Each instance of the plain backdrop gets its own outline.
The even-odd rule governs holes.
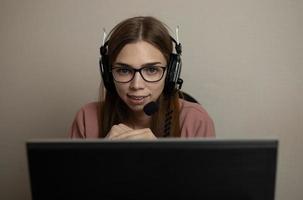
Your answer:
[[[66,138],[68,130],[76,113],[82,105],[92,101],[98,100],[100,77],[98,66],[99,49],[102,39],[102,28],[109,30],[123,19],[139,15],[152,15],[165,22],[172,30],[172,36],[176,26],[180,26],[179,36],[183,46],[183,61],[182,76],[184,80],[183,90],[194,96],[207,110],[214,120],[218,138],[278,138],[280,142],[276,194],[277,200],[303,200],[303,155],[303,106],[303,39],[303,3],[299,0],[175,0],[168,1],[158,0],[92,0],[88,1],[76,0],[0,0],[0,161],[0,200],[31,199],[25,147],[25,141],[32,138]]]

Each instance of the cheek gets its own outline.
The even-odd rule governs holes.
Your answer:
[[[165,81],[163,80],[160,85],[161,91],[162,92],[164,88],[165,84]]]
[[[125,92],[127,88],[127,85],[126,87],[127,84],[122,84],[124,85],[115,83],[115,87],[117,92],[120,97],[123,96],[123,95]]]

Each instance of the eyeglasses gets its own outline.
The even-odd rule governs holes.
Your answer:
[[[127,83],[133,80],[134,76],[135,76],[136,72],[139,72],[142,78],[147,82],[157,82],[161,80],[163,76],[166,69],[166,67],[155,65],[148,65],[143,67],[139,69],[132,68],[131,66],[127,65],[119,65],[121,64],[114,66],[111,70],[113,77],[116,82],[123,83]]]

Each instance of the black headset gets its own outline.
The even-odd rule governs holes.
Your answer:
[[[174,38],[170,36],[170,37],[172,41],[175,45],[175,49],[176,53],[172,53],[170,54],[170,58],[167,67],[167,71],[165,80],[164,93],[166,96],[170,96],[174,91],[179,90],[181,89],[183,82],[183,81],[180,77],[182,65],[181,58],[182,48],[181,43],[178,43]],[[100,48],[100,53],[101,57],[99,61],[99,64],[100,70],[104,85],[107,91],[111,93],[116,91],[114,83],[113,81],[114,81],[111,71],[110,73],[111,66],[109,66],[108,47],[108,41],[106,41]]]

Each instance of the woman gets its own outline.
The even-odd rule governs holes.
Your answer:
[[[69,136],[73,138],[97,138],[120,139],[155,139],[161,137],[214,137],[215,134],[213,122],[206,111],[197,103],[191,103],[179,98],[179,91],[181,80],[179,77],[181,68],[181,62],[180,58],[181,50],[181,45],[174,40],[170,35],[164,24],[158,20],[152,17],[135,17],[124,20],[120,23],[111,31],[110,36],[106,43],[101,48],[101,54],[100,65],[103,82],[107,91],[104,101],[91,103],[84,106],[77,114],[70,131]],[[177,53],[173,53],[174,45]]]

